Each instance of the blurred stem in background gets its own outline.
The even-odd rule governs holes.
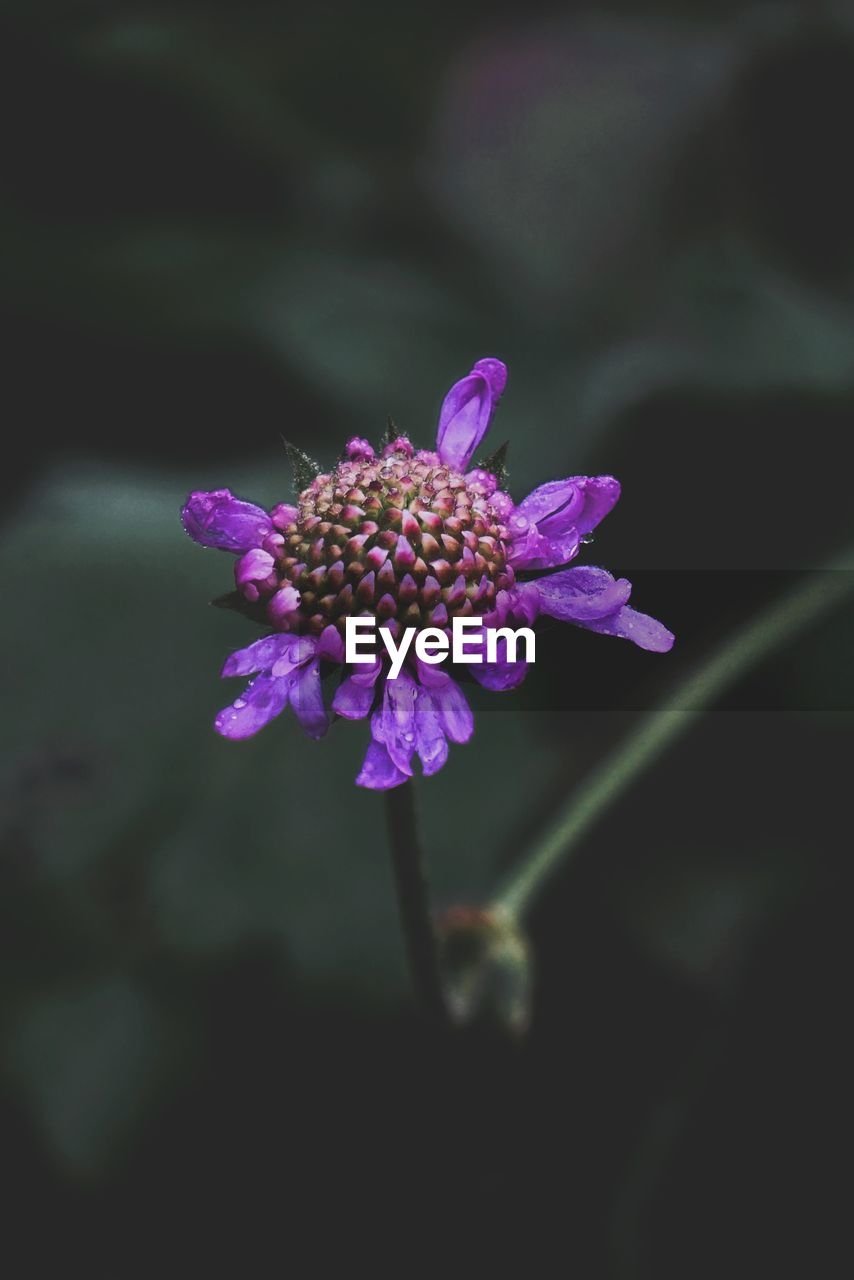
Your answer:
[[[665,749],[691,728],[714,701],[774,650],[793,640],[800,632],[854,594],[854,547],[836,559],[816,578],[811,578],[768,608],[760,617],[741,628],[691,676],[681,683],[661,707],[651,712],[579,787],[511,875],[491,906],[493,910],[503,910],[512,918],[520,918],[549,879],[576,849],[581,839],[646,768],[650,767]]]
[[[505,921],[511,932],[543,886],[576,849],[582,838],[662,752],[693,726],[714,701],[758,663],[854,594],[854,548],[771,606],[759,618],[743,626],[673,692],[663,705],[644,717],[619,747],[583,782],[498,893],[483,916]],[[414,988],[419,1003],[436,1023],[446,1026],[450,1017],[440,969],[437,939],[431,912],[424,857],[418,834],[412,782],[408,782],[386,793],[387,818],[400,912]]]
[[[448,1014],[439,967],[437,940],[431,910],[425,860],[419,836],[412,781],[385,792],[387,823],[402,926],[405,938],[410,970],[417,1000],[427,1015],[439,1026],[448,1023]]]

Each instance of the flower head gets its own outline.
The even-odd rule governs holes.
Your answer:
[[[594,566],[562,568],[575,558],[585,537],[615,505],[621,489],[613,476],[575,476],[541,485],[517,505],[487,465],[466,470],[490,423],[508,376],[504,364],[492,358],[482,360],[447,393],[440,414],[435,451],[417,450],[406,436],[393,435],[379,452],[365,439],[353,437],[333,470],[315,475],[300,492],[297,505],[277,504],[269,513],[224,489],[190,494],[181,514],[185,529],[198,543],[235,553],[235,604],[272,632],[229,657],[222,676],[253,676],[243,693],[216,717],[215,729],[233,740],[253,735],[290,704],[307,734],[320,738],[330,724],[321,678],[337,670],[342,677],[330,702],[333,714],[344,719],[370,719],[371,739],[357,783],[376,790],[394,787],[412,775],[416,755],[425,774],[435,773],[447,760],[449,742],[466,743],[474,729],[473,716],[459,683],[445,666],[426,665],[413,654],[394,680],[383,658],[346,669],[343,636],[347,617],[368,615],[395,635],[404,627],[448,629],[456,617],[481,618],[485,626],[530,625],[542,614],[628,640],[650,651],[669,651],[674,637],[657,621],[629,607],[630,583]],[[527,673],[525,661],[503,661],[500,648],[497,661],[472,665],[469,672],[482,685],[497,692],[517,686]]]

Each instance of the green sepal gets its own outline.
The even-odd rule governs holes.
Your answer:
[[[271,625],[269,619],[266,615],[264,602],[248,602],[239,591],[235,590],[224,594],[210,601],[214,607],[231,610],[239,613],[258,625],[267,627]]]
[[[322,470],[321,466],[301,450],[283,438],[284,445],[287,457],[292,469],[294,482],[297,492],[300,493],[310,485],[312,481]]]
[[[389,444],[401,436],[402,433],[393,419],[390,414],[387,418],[386,429],[380,441],[380,449],[381,451]]]
[[[507,453],[510,441],[505,441],[494,453],[484,460],[477,464],[479,468],[493,475],[496,479],[498,486],[502,490],[506,488],[509,473],[506,464]]]

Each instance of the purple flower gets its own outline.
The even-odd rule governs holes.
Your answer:
[[[582,537],[590,532],[613,507],[620,496],[619,482],[611,476],[597,477],[574,477],[541,485],[519,504],[508,518],[511,546],[510,557],[516,569],[550,568],[567,562],[577,553]]]
[[[305,732],[314,739],[323,736],[329,726],[320,684],[320,665],[322,659],[339,664],[344,660],[344,645],[336,628],[327,628],[320,637],[299,635],[294,633],[277,633],[267,636],[232,654],[223,666],[222,677],[254,675],[240,697],[217,715],[215,729],[226,738],[239,739],[253,736],[290,703]]]
[[[442,461],[458,470],[464,470],[487,431],[507,380],[507,370],[502,362],[493,358],[478,360],[467,377],[457,382],[447,393],[440,412],[437,436],[437,449]]]
[[[396,786],[412,776],[417,761],[425,776],[439,771],[448,759],[449,743],[466,743],[474,731],[473,715],[461,687],[445,665],[424,665],[410,648],[405,665],[393,680],[386,657],[345,669],[343,635],[347,616],[372,616],[395,635],[404,627],[449,629],[455,617],[480,618],[485,626],[533,626],[540,614],[631,641],[650,652],[668,652],[674,637],[661,623],[629,607],[630,583],[592,565],[568,568],[587,536],[618,502],[620,485],[612,476],[574,476],[541,485],[517,505],[490,471],[468,465],[488,428],[507,379],[506,368],[498,359],[483,359],[448,392],[440,413],[435,451],[417,450],[405,435],[388,441],[378,453],[364,438],[351,438],[334,470],[316,476],[300,494],[298,505],[278,504],[268,513],[224,490],[191,493],[181,513],[185,529],[198,543],[236,553],[235,578],[239,606],[273,630],[226,660],[222,676],[253,676],[241,695],[215,718],[216,731],[231,740],[250,737],[290,705],[308,736],[320,738],[330,724],[322,686],[325,676],[339,673],[330,711],[339,719],[370,720],[370,741],[357,782],[376,791]],[[500,638],[494,660],[466,666],[472,677],[491,691],[507,691],[523,681],[527,669]]]
[[[189,495],[181,514],[185,530],[196,541],[205,546],[233,552],[247,552],[259,546],[265,536],[273,531],[271,516],[260,507],[236,498],[228,488],[209,492],[195,491]]]

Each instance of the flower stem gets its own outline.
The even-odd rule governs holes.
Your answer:
[[[387,823],[400,913],[413,985],[418,1003],[431,1019],[440,1024],[448,1023],[448,1014],[438,961],[437,941],[432,919],[425,861],[419,838],[412,782],[407,782],[385,792]]]
[[[508,879],[492,904],[518,918],[529,906],[536,893],[573,852],[584,835],[645,769],[649,768],[667,748],[682,736],[715,700],[756,664],[854,593],[853,551],[770,606],[760,617],[742,627],[674,691],[661,707],[646,715],[617,748],[579,786],[560,813]]]

